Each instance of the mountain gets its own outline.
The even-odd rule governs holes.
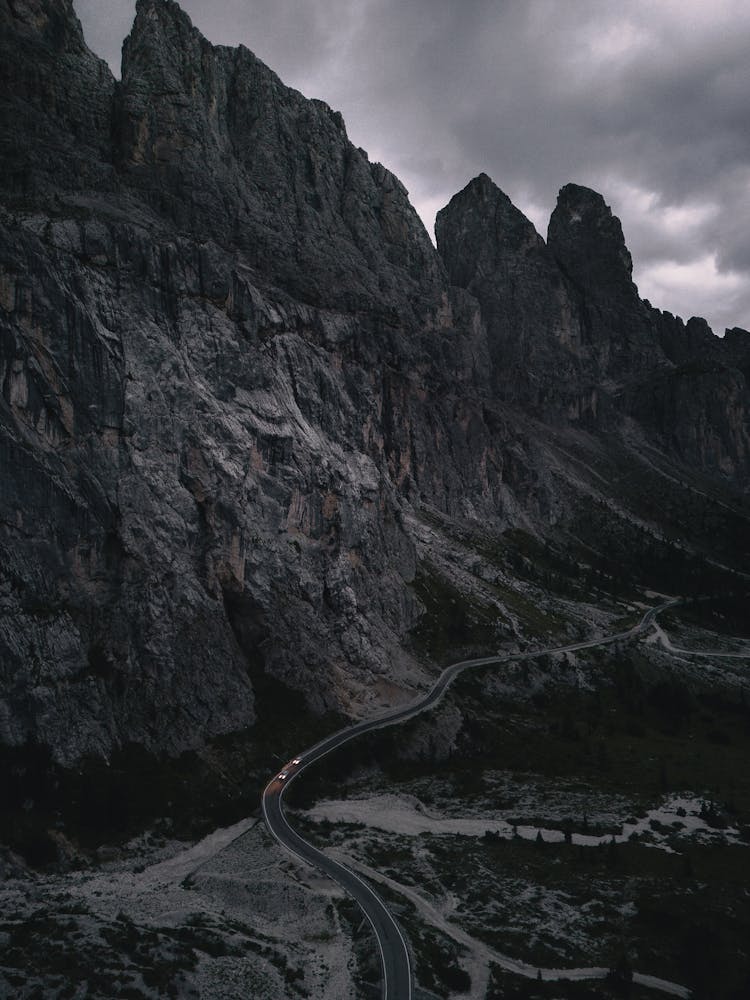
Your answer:
[[[257,695],[268,678],[304,695],[309,710],[356,715],[407,695],[430,667],[418,638],[445,591],[473,577],[512,638],[533,635],[530,589],[543,583],[535,552],[554,553],[558,588],[583,600],[633,586],[730,586],[748,551],[748,384],[750,333],[737,329],[718,339],[700,318],[685,323],[639,298],[620,224],[598,193],[570,184],[562,188],[546,240],[485,174],[476,178],[438,215],[436,251],[398,179],[349,142],[341,115],[287,87],[247,49],[209,45],[173,0],[138,0],[133,30],[124,45],[121,82],[86,48],[71,0],[0,0],[0,744],[17,752],[41,747],[66,768],[134,745],[168,757],[263,721]],[[457,544],[501,568],[468,576],[456,565]],[[473,641],[466,620],[444,650]]]
[[[643,302],[632,279],[632,261],[618,220],[598,193],[571,183],[562,188],[550,222],[546,245],[533,227],[486,175],[479,175],[437,216],[438,245],[453,283],[468,290],[478,300],[487,328],[497,390],[504,399],[515,400],[549,418],[557,414],[595,429],[617,428],[624,414],[634,419],[669,455],[742,484],[747,481],[749,454],[747,384],[731,350],[697,317],[686,323]],[[736,338],[750,341],[748,335],[738,332]]]

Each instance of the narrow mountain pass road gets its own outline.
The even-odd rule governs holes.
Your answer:
[[[688,649],[675,646],[666,631],[656,623],[654,625],[657,639],[664,649],[677,656],[704,657],[712,659],[738,659],[743,660],[750,659],[750,650],[744,651],[711,650],[703,649]]]
[[[413,979],[409,951],[405,938],[396,921],[377,893],[358,875],[348,867],[334,860],[302,838],[290,825],[284,812],[283,800],[286,789],[310,766],[351,740],[365,733],[405,721],[434,707],[457,676],[468,669],[531,659],[544,655],[569,652],[610,644],[631,638],[648,630],[659,613],[680,602],[675,598],[646,611],[639,622],[631,628],[612,635],[538,650],[468,659],[450,665],[443,671],[429,691],[408,705],[360,722],[331,735],[293,759],[269,781],[262,795],[263,814],[269,833],[290,853],[329,876],[356,900],[373,928],[380,952],[382,971],[382,995],[385,1000],[413,1000]]]

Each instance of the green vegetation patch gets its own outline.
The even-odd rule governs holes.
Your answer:
[[[472,595],[464,593],[448,580],[430,563],[424,562],[419,567],[413,584],[416,595],[426,608],[418,624],[411,634],[411,640],[415,648],[439,663],[446,663],[463,655],[469,650],[485,653],[496,649],[498,640],[497,624],[503,617],[497,607],[483,603]]]
[[[701,600],[671,609],[660,619],[665,626],[687,624],[721,635],[750,639],[750,593],[740,593],[735,595],[708,600]]]
[[[54,996],[63,1000],[83,995],[104,1000],[121,997],[146,1000],[154,995],[178,998],[197,997],[197,993],[189,987],[189,974],[196,968],[197,956],[190,944],[176,939],[171,932],[138,926],[122,915],[114,921],[94,924],[90,918],[40,910],[22,921],[0,920],[0,932],[8,934],[10,944],[3,950],[2,973],[18,990],[17,995]]]
[[[624,651],[611,660],[605,652],[591,651],[590,658],[601,665],[600,686],[591,691],[549,684],[525,699],[512,698],[506,690],[486,697],[492,668],[485,668],[457,680],[453,695],[467,717],[465,732],[470,738],[462,745],[465,761],[481,759],[483,767],[523,772],[550,778],[564,777],[578,781],[582,788],[590,787],[651,803],[663,793],[690,790],[725,804],[735,821],[750,825],[750,773],[745,765],[750,756],[750,700],[735,691],[687,683],[678,673],[654,667],[639,651]]]
[[[638,987],[616,975],[609,980],[598,980],[590,982],[572,982],[561,980],[546,982],[539,980],[527,980],[492,965],[486,1000],[619,1000],[624,997],[634,1000],[654,1000],[656,995],[653,991]]]

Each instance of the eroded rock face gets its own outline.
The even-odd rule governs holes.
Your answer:
[[[436,240],[452,283],[468,290],[479,301],[488,332],[489,349],[493,365],[493,384],[497,393],[506,400],[520,402],[542,415],[556,415],[561,410],[580,415],[582,400],[589,390],[583,366],[581,312],[553,256],[531,223],[484,173],[474,180],[436,216]]]
[[[637,298],[619,226],[595,193],[566,188],[549,246],[487,177],[477,178],[439,217],[437,254],[397,178],[349,143],[340,114],[289,89],[248,50],[210,46],[172,0],[139,0],[133,31],[125,44],[121,84],[86,48],[70,0],[0,0],[0,124],[0,703],[0,743],[40,742],[65,763],[133,742],[170,754],[254,721],[253,675],[263,669],[305,693],[311,706],[356,714],[415,680],[417,668],[403,641],[422,611],[413,590],[416,548],[405,515],[425,505],[496,531],[520,523],[540,531],[575,507],[575,476],[563,476],[564,453],[553,454],[550,427],[597,433],[617,425],[611,413],[636,416],[665,450],[733,478],[747,469],[746,350],[738,333],[726,358],[710,331],[657,313]],[[702,351],[711,350],[711,372],[687,374]],[[601,262],[586,264],[594,245]]]
[[[286,86],[247,49],[210,46],[176,4],[162,0],[139,0],[134,28],[123,48],[122,83],[115,122],[118,138],[117,161],[129,182],[139,188],[152,206],[179,225],[237,247],[249,264],[302,301],[319,306],[373,309],[376,304],[385,316],[417,297],[416,311],[437,291],[442,272],[428,236],[399,180],[348,141],[342,117],[320,101],[311,101]],[[406,319],[416,310],[409,306]]]
[[[745,481],[748,473],[748,387],[731,345],[714,335],[705,320],[694,316],[685,324],[681,319],[655,309],[640,298],[632,277],[632,263],[619,222],[599,194],[571,183],[562,188],[549,224],[548,245],[564,275],[578,292],[585,341],[595,364],[594,374],[597,381],[615,387],[614,414],[633,416],[661,439],[667,450],[688,462],[739,481]]]
[[[113,95],[115,84],[108,66],[87,49],[70,0],[2,0],[0,7],[0,128],[2,139],[3,190],[19,203],[63,190],[74,191],[111,184],[110,156]]]
[[[249,52],[210,47],[173,3],[141,2],[125,53],[122,85],[85,48],[70,3],[51,1],[31,5],[3,3],[8,78],[23,78],[13,53],[33,61],[39,83],[4,90],[3,120],[19,142],[4,147],[11,163],[22,148],[33,183],[19,185],[13,171],[3,170],[0,355],[2,484],[0,660],[3,680],[0,737],[8,745],[37,739],[66,762],[131,741],[171,753],[254,721],[252,673],[263,668],[304,691],[312,707],[360,711],[386,674],[396,682],[413,668],[400,643],[419,611],[408,585],[414,574],[415,551],[401,519],[402,495],[425,495],[457,508],[467,481],[488,494],[501,473],[479,460],[492,450],[479,399],[469,394],[486,348],[475,302],[445,290],[441,264],[397,179],[348,143],[340,116],[288,89]],[[63,153],[49,157],[50,136]]]
[[[563,270],[573,282],[594,298],[608,300],[618,297],[624,300],[635,296],[637,291],[632,281],[632,260],[626,246],[620,221],[614,216],[601,195],[587,188],[573,184],[566,184],[560,191],[548,228],[548,246]]]
[[[619,221],[598,193],[571,183],[562,188],[550,221],[547,243],[485,174],[474,180],[439,213],[436,228],[439,248],[452,281],[478,298],[488,331],[494,381],[499,393],[550,419],[563,418],[586,428],[616,432],[625,417],[633,417],[670,452],[686,461],[741,482],[748,475],[748,395],[741,336],[732,333],[726,342],[715,337],[704,320],[694,317],[687,323],[642,301],[632,280],[632,264]]]

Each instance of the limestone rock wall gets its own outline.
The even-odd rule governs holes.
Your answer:
[[[706,328],[660,315],[637,298],[620,229],[598,194],[566,188],[547,245],[488,177],[479,177],[439,216],[437,253],[396,177],[349,142],[340,114],[289,89],[248,50],[211,46],[172,0],[139,0],[133,30],[125,45],[121,83],[86,47],[70,0],[0,0],[0,743],[42,743],[66,764],[134,742],[170,754],[255,721],[254,679],[262,669],[305,693],[310,705],[355,714],[420,676],[405,641],[422,610],[411,586],[418,558],[407,515],[425,506],[496,532],[520,523],[540,533],[575,510],[577,473],[567,477],[550,429],[583,433],[595,451],[625,412],[673,459],[697,462],[724,481],[747,473],[747,353],[739,331],[726,352]],[[695,370],[707,350],[711,370]]]

